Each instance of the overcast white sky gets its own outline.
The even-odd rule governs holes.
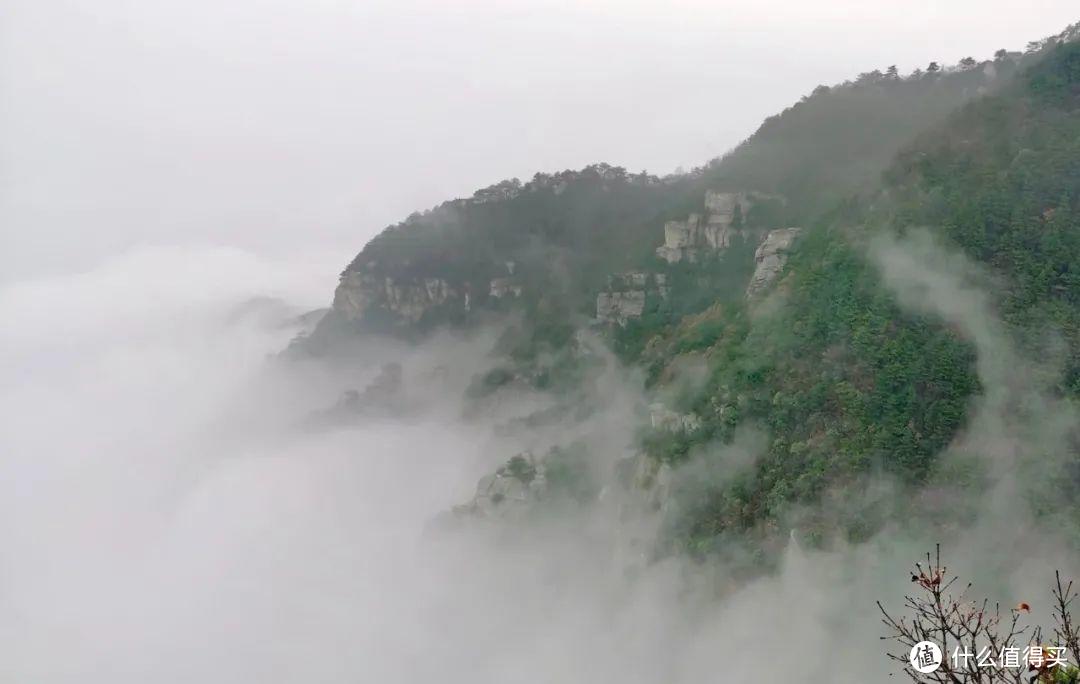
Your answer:
[[[987,56],[999,47],[1019,48],[1080,18],[1075,0],[940,0],[826,0],[563,2],[272,0],[6,0],[0,10],[0,281],[84,267],[134,245],[221,243],[267,254],[317,253],[338,269],[379,229],[409,213],[501,179],[604,161],[659,173],[697,164],[728,149],[753,131],[759,122],[816,86],[896,63],[905,71],[933,60],[953,62],[966,55]]]

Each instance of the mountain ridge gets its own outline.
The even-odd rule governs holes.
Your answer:
[[[600,163],[574,171],[503,181],[405,220],[374,238],[345,269],[331,310],[312,335],[293,346],[316,356],[365,332],[417,339],[442,326],[466,328],[518,313],[492,355],[492,367],[471,388],[471,401],[509,391],[521,383],[567,404],[581,399],[575,389],[589,377],[577,333],[584,328],[597,330],[624,365],[643,368],[647,395],[664,396],[641,431],[634,461],[643,481],[736,442],[751,426],[768,436],[752,468],[720,484],[681,492],[678,482],[664,488],[680,504],[667,510],[667,548],[705,555],[735,548],[771,548],[769,539],[796,527],[814,543],[865,539],[900,513],[895,498],[860,496],[841,506],[824,504],[867,489],[872,479],[884,475],[908,492],[901,513],[917,520],[930,482],[962,499],[981,475],[970,458],[960,470],[943,458],[973,421],[988,380],[980,375],[979,351],[963,330],[936,314],[914,312],[902,306],[868,254],[877,234],[903,234],[932,225],[943,249],[954,249],[1013,283],[999,301],[1003,318],[1021,337],[1045,323],[1060,327],[1071,349],[1080,348],[1080,282],[1069,265],[1080,262],[1075,223],[1080,151],[1075,146],[1078,24],[1020,54],[1000,51],[996,58],[902,77],[887,70],[816,92],[764,124],[730,153],[687,174],[658,177]],[[1055,391],[1068,398],[1080,388],[1080,357],[1073,351]],[[692,391],[678,391],[679,366],[691,358],[701,362]],[[1052,465],[1067,470],[1077,453],[1071,448]],[[961,506],[934,524],[951,524],[964,518]]]

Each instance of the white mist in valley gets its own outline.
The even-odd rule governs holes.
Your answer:
[[[674,560],[631,573],[612,544],[615,522],[599,514],[585,528],[503,529],[481,525],[443,532],[431,521],[471,495],[477,479],[506,457],[513,445],[492,435],[490,421],[460,419],[460,394],[405,421],[383,417],[345,430],[311,430],[302,419],[375,371],[364,364],[340,373],[271,361],[297,331],[293,315],[318,301],[309,284],[312,267],[264,262],[242,251],[158,249],[131,253],[81,274],[19,283],[0,292],[2,356],[0,454],[0,672],[10,681],[61,682],[316,682],[695,681],[755,673],[777,682],[796,665],[821,673],[860,669],[837,666],[823,648],[840,649],[849,662],[872,667],[880,657],[867,635],[874,592],[857,566],[883,563],[868,552],[808,558],[793,544],[782,575],[757,582],[715,602],[717,575]],[[485,339],[440,345],[441,355],[458,343],[461,366]],[[422,348],[408,358],[420,370],[437,356]],[[865,606],[837,598],[852,593],[867,597]]]
[[[649,552],[665,528],[660,518],[626,520],[612,500],[552,511],[540,522],[455,519],[447,513],[474,495],[479,480],[520,452],[583,442],[603,483],[611,485],[616,461],[636,456],[650,401],[639,370],[624,368],[595,340],[606,370],[591,386],[591,418],[508,432],[507,423],[545,408],[543,392],[511,391],[470,406],[466,388],[493,365],[496,329],[436,333],[418,345],[356,336],[348,360],[301,359],[280,353],[311,324],[306,313],[329,303],[339,271],[383,224],[501,178],[606,161],[662,172],[721,153],[815,84],[854,76],[852,64],[905,66],[990,52],[1020,36],[1041,35],[1073,18],[1072,3],[1046,0],[1037,12],[988,12],[985,0],[919,12],[864,3],[823,7],[781,0],[709,13],[703,3],[601,3],[545,8],[549,3],[372,3],[161,3],[22,1],[0,8],[0,149],[0,682],[133,684],[369,682],[383,684],[805,682],[881,682],[890,670],[875,600],[901,612],[911,564],[938,540],[897,520],[857,547],[827,538],[824,552],[801,542],[799,524],[778,521],[781,563],[748,578],[715,559]],[[942,458],[991,462],[989,485],[969,507],[972,525],[945,541],[949,567],[1005,606],[1024,599],[1042,619],[1053,569],[1079,570],[1075,556],[1033,518],[1017,472],[1034,460],[1065,453],[1077,422],[1073,405],[1046,391],[1046,364],[1025,359],[987,303],[985,274],[920,236],[872,244],[868,254],[902,308],[952,326],[974,347],[983,393],[972,402],[972,421]],[[756,465],[763,427],[749,426],[730,444],[702,444],[672,476],[687,500]],[[341,423],[323,420],[348,390],[364,390],[390,361],[401,365],[404,404]],[[890,511],[900,489],[884,474],[859,493]],[[699,390],[708,365],[685,363],[686,388]],[[957,503],[931,486],[919,494],[929,506]],[[754,316],[772,316],[778,307],[763,303]],[[849,23],[897,32],[851,31]],[[825,493],[821,507],[846,505]]]
[[[874,599],[899,604],[908,563],[923,549],[899,532],[855,548],[825,553],[802,551],[794,534],[779,572],[748,583],[731,582],[721,566],[672,559],[632,564],[618,544],[620,521],[601,510],[541,527],[470,523],[449,529],[433,522],[472,494],[476,480],[525,444],[495,433],[491,419],[463,418],[460,390],[474,368],[480,370],[491,338],[444,336],[414,349],[370,347],[348,368],[273,360],[300,328],[296,315],[319,302],[314,265],[273,263],[233,250],[156,249],[133,252],[81,274],[22,282],[0,290],[3,431],[0,435],[0,672],[10,681],[61,682],[429,682],[624,682],[789,681],[794,672],[811,681],[865,681],[865,673],[885,670]],[[332,403],[343,389],[364,385],[391,351],[404,363],[406,380],[423,396],[422,409],[398,419],[389,414],[339,429],[312,429],[304,418]],[[634,379],[615,368],[610,390],[626,394],[600,423],[598,451],[620,452],[629,442],[618,416],[635,406]],[[458,386],[425,391],[430,376]],[[702,478],[709,468],[685,467],[686,477]],[[449,360],[455,371],[428,374]],[[1040,571],[1029,588],[1045,586]]]

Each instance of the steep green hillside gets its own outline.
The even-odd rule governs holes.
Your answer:
[[[891,157],[919,131],[937,121],[963,101],[1008,83],[1020,59],[1014,55],[960,69],[907,76],[865,74],[855,81],[817,90],[793,107],[765,122],[760,130],[726,156],[688,174],[661,178],[599,163],[577,172],[538,174],[530,181],[507,180],[479,191],[471,198],[450,201],[386,229],[363,249],[343,272],[343,283],[362,277],[384,283],[388,277],[405,290],[364,303],[362,317],[347,313],[349,306],[336,306],[308,348],[324,351],[331,331],[353,333],[359,328],[407,333],[446,323],[466,324],[488,308],[507,308],[491,295],[491,280],[512,276],[530,313],[555,309],[550,315],[566,319],[577,313],[591,314],[595,296],[610,274],[631,269],[657,269],[654,249],[663,242],[663,223],[701,211],[705,190],[760,193],[777,199],[758,203],[745,220],[762,228],[809,224],[839,199],[870,188]],[[693,288],[694,305],[679,308],[676,316],[703,310],[716,294],[733,288],[721,277],[714,292]],[[444,281],[440,292],[419,292],[416,288],[430,278]],[[402,298],[422,311],[399,311]],[[640,352],[640,342],[627,347]],[[506,262],[514,262],[512,275]]]
[[[1080,391],[1080,49],[1073,31],[1021,54],[1000,52],[995,60],[909,75],[873,72],[833,88],[822,88],[774,118],[729,154],[692,173],[663,179],[600,164],[582,170],[501,183],[386,229],[344,270],[332,311],[297,350],[318,354],[347,346],[355,334],[378,332],[414,338],[439,325],[473,325],[512,311],[522,314],[496,347],[490,371],[475,381],[466,399],[476,402],[522,380],[555,396],[579,397],[587,380],[574,332],[589,326],[602,334],[623,363],[644,369],[647,392],[659,402],[637,436],[650,482],[658,468],[694,461],[726,474],[674,489],[667,516],[669,548],[703,555],[745,547],[755,563],[794,526],[813,540],[864,539],[898,514],[920,516],[918,494],[930,485],[958,492],[984,482],[978,463],[962,471],[943,469],[939,456],[971,422],[974,403],[983,391],[971,340],[939,318],[902,309],[866,255],[871,238],[925,226],[995,274],[1005,284],[990,297],[1020,348],[1039,359],[1051,354],[1056,332],[1065,338],[1065,367],[1056,386],[1061,397]],[[746,467],[724,469],[729,452],[750,441],[756,456]],[[878,496],[869,485],[883,475],[906,496]],[[1071,451],[1055,464],[1074,478],[1079,462]],[[936,524],[961,522],[964,507],[959,505]],[[562,413],[588,420],[588,410]]]
[[[947,238],[974,259],[988,264],[1009,279],[999,302],[1004,316],[1019,328],[1036,332],[1023,341],[1034,346],[1049,341],[1038,334],[1049,326],[1068,335],[1068,366],[1062,379],[1063,389],[1075,395],[1080,391],[1080,161],[1080,43],[1059,44],[1018,83],[999,96],[979,99],[951,118],[946,126],[925,134],[902,154],[889,173],[888,182],[895,199],[892,219],[899,228],[914,225],[936,225]]]
[[[1080,43],[1061,43],[1000,93],[970,103],[908,147],[889,168],[882,190],[867,201],[850,203],[819,222],[787,265],[782,307],[773,315],[749,324],[744,309],[721,310],[712,318],[675,333],[676,345],[704,326],[721,331],[704,353],[713,360],[708,386],[684,407],[703,417],[704,427],[693,434],[656,434],[648,446],[657,458],[677,461],[715,439],[730,440],[740,425],[768,426],[768,454],[733,481],[698,496],[678,523],[675,538],[692,549],[706,551],[733,532],[768,531],[798,519],[803,528],[826,535],[842,529],[856,539],[875,529],[897,511],[863,494],[868,475],[887,471],[914,490],[932,482],[939,486],[954,476],[939,469],[936,457],[966,423],[980,385],[974,371],[974,349],[955,332],[938,321],[901,312],[860,247],[873,232],[902,232],[914,226],[930,226],[945,242],[989,268],[1003,283],[993,300],[1017,345],[1033,361],[1060,349],[1057,334],[1064,334],[1066,365],[1057,383],[1059,392],[1076,396],[1080,345],[1080,260]],[[1069,491],[1080,469],[1080,451],[1046,454],[1041,473],[1067,477],[1059,491]],[[1065,507],[1050,491],[1038,496],[1043,511]],[[826,496],[845,503],[828,510],[815,506]],[[668,345],[651,362],[671,363]]]

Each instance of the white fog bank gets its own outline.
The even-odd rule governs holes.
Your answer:
[[[613,546],[614,522],[599,515],[583,526],[500,531],[483,525],[433,533],[431,520],[471,494],[475,481],[514,445],[492,443],[489,423],[462,421],[452,406],[409,421],[380,420],[339,431],[297,430],[297,421],[312,409],[325,407],[351,378],[281,368],[267,361],[294,333],[287,304],[260,315],[237,315],[237,305],[268,295],[309,306],[308,268],[267,262],[237,250],[152,250],[128,254],[83,274],[28,282],[0,290],[0,416],[0,679],[22,682],[403,682],[595,682],[812,681],[863,682],[886,671],[874,599],[899,606],[909,562],[925,549],[898,536],[826,555],[788,546],[782,570],[717,599],[717,588],[730,585],[719,568],[668,560],[629,574]]]
[[[334,398],[317,381],[311,391],[268,370],[267,356],[281,349],[295,330],[264,320],[232,316],[237,304],[274,289],[288,301],[304,300],[306,275],[231,250],[155,250],[127,255],[81,275],[25,283],[0,291],[2,333],[0,509],[0,675],[15,682],[474,682],[699,681],[715,672],[786,671],[792,661],[764,663],[745,660],[763,635],[790,625],[789,611],[796,610],[803,630],[819,631],[838,611],[813,585],[838,569],[831,562],[809,570],[800,552],[792,550],[796,573],[760,583],[732,600],[729,617],[695,598],[711,594],[706,577],[669,562],[632,579],[611,559],[610,528],[497,540],[483,527],[443,538],[426,531],[432,518],[467,497],[484,467],[475,454],[488,437],[476,426],[435,417],[408,424],[385,422],[337,432],[296,431],[289,422]],[[817,639],[799,640],[800,657],[812,657]],[[178,276],[199,263],[200,284]]]

